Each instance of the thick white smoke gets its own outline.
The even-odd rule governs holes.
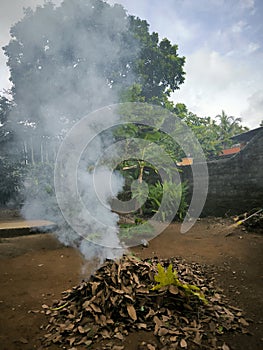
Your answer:
[[[66,223],[57,206],[53,185],[52,167],[61,142],[76,122],[93,110],[118,101],[120,91],[115,81],[121,80],[128,85],[132,79],[132,75],[126,62],[136,54],[138,47],[126,44],[124,38],[128,31],[128,19],[125,11],[117,4],[113,7],[100,0],[64,0],[60,6],[56,7],[49,3],[33,11],[27,10],[25,17],[11,29],[12,40],[6,48],[8,55],[16,58],[21,77],[13,80],[17,107],[12,116],[14,130],[18,140],[25,149],[26,159],[32,169],[25,184],[27,194],[22,210],[23,216],[27,219],[45,218],[54,221],[59,227],[57,234],[58,239],[67,245],[77,246],[87,259],[100,255],[101,259],[122,255],[122,249],[112,249],[119,246],[119,240],[117,236],[117,226],[118,216],[112,212],[109,203],[112,196],[116,196],[123,183],[121,177],[104,167],[96,169],[97,191],[94,187],[94,163],[106,143],[110,141],[110,134],[104,139],[98,135],[93,144],[93,149],[80,160],[78,172],[78,185],[84,207],[74,209],[73,213],[81,224],[86,209],[91,213],[89,224],[85,229],[87,236],[80,236]],[[86,137],[96,129],[96,120],[87,124]],[[93,235],[99,235],[100,245],[91,243]],[[74,144],[68,151],[70,158],[74,153]],[[107,182],[110,177],[112,179],[110,192]],[[104,226],[98,223],[98,218],[103,218]],[[97,123],[104,124],[103,117]],[[36,192],[32,187],[33,182],[36,186]],[[71,199],[65,194],[69,204]]]

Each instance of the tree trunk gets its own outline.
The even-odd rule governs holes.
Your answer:
[[[31,161],[33,165],[35,164],[34,155],[34,148],[33,139],[31,136]]]
[[[41,140],[40,147],[40,151],[41,159],[41,163],[44,163],[43,150],[43,143]]]
[[[26,166],[28,163],[28,156],[27,145],[26,141],[23,142],[24,156],[24,162]]]

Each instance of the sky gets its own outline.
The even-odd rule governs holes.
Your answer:
[[[160,40],[165,37],[178,46],[178,55],[186,57],[185,71],[187,76],[185,82],[178,90],[174,92],[172,98],[175,103],[185,103],[189,111],[196,113],[199,117],[206,116],[214,117],[224,110],[227,115],[242,118],[242,124],[252,128],[258,127],[263,117],[263,0],[257,0],[121,0],[107,0],[111,4],[116,2],[121,4],[126,8],[128,13],[147,20],[150,25],[150,31],[158,32]],[[10,39],[9,32],[11,25],[18,21],[23,15],[23,7],[33,7],[44,2],[43,0],[0,0],[0,47],[6,45]],[[0,51],[0,91],[10,88],[9,75],[4,54]],[[58,4],[60,0],[52,1]]]

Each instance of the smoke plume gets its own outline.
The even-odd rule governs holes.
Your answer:
[[[132,82],[132,72],[129,63],[139,50],[129,35],[129,24],[127,14],[120,5],[111,6],[101,0],[65,0],[58,8],[49,2],[33,11],[27,8],[24,18],[11,29],[11,41],[4,49],[9,59],[8,63],[16,74],[12,74],[13,90],[16,106],[11,117],[17,145],[23,150],[24,160],[30,170],[25,181],[26,196],[22,209],[23,216],[27,219],[46,218],[58,224],[57,238],[65,244],[77,247],[87,259],[95,257],[105,258],[117,256],[122,253],[117,235],[117,226],[118,216],[111,212],[109,201],[121,190],[123,182],[120,176],[103,166],[96,166],[96,162],[106,144],[111,143],[111,135],[97,135],[91,144],[92,148],[79,159],[77,180],[81,201],[80,207],[72,208],[70,194],[65,187],[64,195],[75,221],[85,230],[86,235],[80,235],[64,218],[57,205],[53,183],[53,175],[55,160],[62,141],[67,138],[67,134],[76,123],[91,112],[103,106],[118,102],[121,90]],[[93,120],[86,124],[85,132],[81,134],[84,144],[97,127],[97,123],[108,123],[102,117],[99,121]],[[74,144],[67,149],[66,157],[74,157]],[[99,244],[92,244],[92,235],[99,235]],[[95,166],[97,188],[94,187]],[[67,176],[64,172],[61,168],[61,176]]]

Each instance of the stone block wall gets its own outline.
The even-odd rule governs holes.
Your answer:
[[[202,212],[202,216],[220,216],[238,214],[243,213],[254,208],[263,208],[263,130],[260,131],[241,151],[230,158],[211,161],[207,163],[209,175],[209,187],[208,194],[205,205]],[[188,181],[189,191],[189,199],[191,198],[192,184],[192,172],[190,166],[181,167],[182,171],[182,180]]]

